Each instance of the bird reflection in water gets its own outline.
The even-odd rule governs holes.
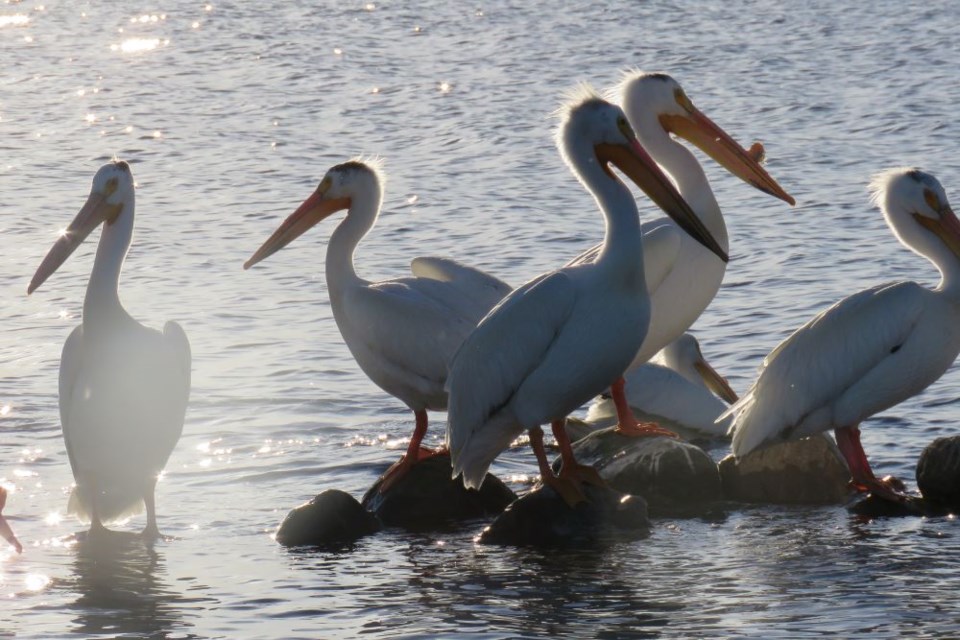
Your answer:
[[[137,637],[167,637],[172,634],[182,637],[198,637],[186,631],[194,626],[184,619],[193,604],[205,599],[186,598],[169,588],[165,581],[166,570],[162,554],[153,545],[136,535],[111,532],[110,536],[79,536],[75,547],[76,555],[73,567],[72,586],[78,597],[69,607],[77,612],[72,631],[88,637],[105,634],[130,635]]]

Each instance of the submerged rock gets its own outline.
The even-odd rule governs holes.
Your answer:
[[[743,502],[777,504],[842,504],[850,497],[850,472],[837,446],[829,436],[823,434],[806,439],[778,444],[750,453],[738,462],[731,454],[726,457],[719,464],[724,497],[728,499]]]
[[[721,498],[720,478],[716,464],[705,451],[687,442],[667,437],[631,437],[618,434],[612,427],[589,434],[572,445],[578,462],[593,466],[612,488],[621,492],[644,497],[654,514],[686,515],[703,515],[709,504]]]
[[[960,508],[960,436],[937,438],[925,448],[920,457],[916,471],[916,477],[918,488],[926,500],[947,507],[956,509]]]
[[[541,485],[512,504],[490,525],[479,535],[478,542],[485,544],[520,546],[591,546],[617,540],[630,539],[646,534],[650,528],[645,500],[636,496],[628,496],[603,487],[583,485],[588,500],[571,507],[550,487]]]
[[[516,494],[499,479],[491,474],[487,475],[479,490],[465,489],[461,479],[451,479],[452,468],[449,456],[439,455],[424,460],[416,464],[385,493],[380,493],[381,478],[367,491],[362,500],[362,506],[377,516],[384,525],[414,529],[429,528],[453,521],[499,515],[516,498]]]
[[[366,535],[377,532],[382,527],[376,517],[364,509],[358,501],[350,495],[340,490],[331,489],[321,493],[310,501],[290,511],[277,530],[276,537],[277,542],[285,546],[295,546],[308,545],[334,547],[349,544]]]
[[[929,516],[945,515],[946,511],[929,501],[918,497],[908,497],[902,502],[892,500],[886,497],[871,493],[865,493],[847,508],[852,513],[869,518],[888,517]]]

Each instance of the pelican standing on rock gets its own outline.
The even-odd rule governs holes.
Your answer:
[[[729,252],[728,234],[723,216],[703,169],[693,154],[670,135],[675,135],[695,145],[733,174],[749,184],[792,205],[794,201],[759,163],[762,153],[758,148],[747,151],[722,129],[696,108],[677,81],[663,73],[629,72],[619,86],[622,106],[641,144],[666,173],[674,179],[681,194],[724,252]],[[641,365],[685,332],[697,319],[718,293],[727,264],[668,218],[658,218],[642,224],[641,229],[644,247],[643,258],[651,304],[651,317],[642,346],[631,363],[631,369]],[[601,244],[576,257],[570,264],[592,261],[602,250]]]
[[[705,360],[696,337],[687,332],[668,345],[650,362],[629,371],[624,375],[626,398],[632,409],[647,418],[697,436],[724,437],[732,421],[729,417],[718,422],[717,418],[727,410],[729,404],[737,401],[738,397],[726,380]],[[586,416],[586,423],[602,424],[617,415],[614,404],[609,395],[595,399]],[[574,426],[568,424],[568,434]]]
[[[28,294],[37,289],[73,252],[98,225],[104,225],[84,301],[82,321],[69,336],[62,351],[59,384],[59,405],[64,440],[76,483],[67,509],[91,523],[91,534],[104,531],[104,523],[132,514],[145,505],[148,519],[142,535],[149,538],[159,537],[154,500],[155,484],[181,434],[190,390],[191,356],[188,339],[179,324],[167,321],[162,332],[148,328],[133,319],[123,307],[117,293],[121,269],[132,239],[134,224],[134,180],[128,163],[116,160],[101,167],[94,176],[91,192],[85,205],[47,254],[28,287]]]
[[[525,430],[529,431],[543,481],[553,487],[570,505],[584,499],[579,480],[597,481],[596,471],[577,464],[562,426],[567,415],[595,395],[612,386],[619,411],[619,430],[640,435],[663,430],[637,424],[623,398],[622,375],[640,345],[651,312],[645,281],[637,206],[629,189],[613,173],[610,164],[620,169],[682,226],[724,259],[726,255],[663,173],[641,147],[621,109],[605,101],[585,86],[564,108],[556,141],[566,162],[597,201],[607,223],[603,247],[595,260],[543,274],[510,293],[480,324],[456,353],[448,379],[449,399],[447,442],[451,452],[454,477],[462,473],[465,486],[478,488],[494,458]],[[545,457],[541,424],[550,422],[561,451],[563,466],[559,477],[553,474]]]
[[[405,455],[386,473],[380,486],[381,493],[391,487],[416,463],[439,452],[420,447],[428,426],[426,409],[441,410],[447,407],[446,381],[449,362],[458,347],[486,313],[510,291],[509,284],[451,260],[436,258],[416,258],[410,266],[414,276],[375,282],[365,280],[356,274],[353,262],[355,249],[377,220],[383,196],[383,177],[375,164],[355,160],[331,167],[313,194],[274,232],[244,265],[245,270],[279,250],[320,221],[345,208],[347,215],[331,234],[326,257],[326,276],[334,318],[345,342],[362,370],[375,384],[403,402],[414,412],[416,425]]]
[[[874,196],[895,236],[907,247],[930,260],[942,274],[938,288],[931,290],[911,281],[883,284],[859,292],[830,307],[787,338],[767,356],[755,384],[734,407],[733,452],[738,459],[770,443],[802,438],[833,428],[840,449],[849,466],[855,487],[895,499],[904,498],[888,483],[875,478],[860,443],[860,422],[917,394],[939,378],[951,366],[960,351],[960,223],[950,206],[942,186],[932,175],[916,169],[896,169],[878,175],[873,182]]]

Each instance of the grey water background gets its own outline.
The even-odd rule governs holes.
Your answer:
[[[402,276],[415,255],[448,255],[518,283],[565,261],[603,236],[597,207],[561,163],[552,142],[553,112],[564,91],[582,79],[604,89],[631,66],[673,73],[697,105],[743,143],[764,140],[770,172],[799,200],[795,209],[756,191],[703,160],[729,224],[732,258],[722,291],[694,328],[708,356],[742,393],[766,352],[813,314],[846,294],[879,282],[908,278],[935,285],[935,270],[895,242],[865,191],[873,172],[916,163],[939,176],[956,205],[960,198],[960,156],[956,153],[960,5],[952,2],[504,2],[190,2],[183,0],[126,3],[8,0],[0,6],[0,288],[4,312],[0,349],[0,482],[12,490],[6,512],[25,546],[23,556],[0,550],[0,638],[103,637],[210,638],[425,637],[947,637],[960,635],[958,527],[954,518],[859,520],[840,507],[746,507],[712,520],[659,520],[648,538],[591,551],[550,552],[480,547],[472,541],[484,523],[436,533],[383,532],[340,554],[283,550],[270,537],[286,510],[332,486],[359,495],[401,451],[412,425],[407,410],[364,378],[343,344],[330,312],[322,268],[328,222],[248,273],[240,265],[311,190],[328,166],[361,153],[381,155],[389,178],[381,221],[357,252],[358,270],[370,279]],[[84,203],[95,168],[115,155],[131,162],[137,182],[137,234],[121,282],[122,299],[133,316],[154,327],[175,318],[187,329],[195,355],[193,392],[184,433],[157,491],[161,530],[178,538],[149,549],[135,544],[104,550],[62,544],[63,537],[82,527],[65,514],[71,476],[58,424],[56,379],[61,345],[79,317],[97,234],[37,292],[26,298],[26,283],[57,234]],[[956,432],[960,375],[952,369],[931,390],[865,423],[864,444],[877,470],[911,480],[916,459],[929,440]],[[522,490],[537,469],[526,447],[503,454],[493,469]],[[429,442],[440,443],[444,416],[434,415]],[[641,217],[661,215],[640,199]]]

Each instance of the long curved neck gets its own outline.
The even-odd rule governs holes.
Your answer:
[[[941,276],[941,280],[936,290],[960,302],[960,261],[943,243],[936,245],[936,250],[927,254],[928,259],[930,259],[940,272]]]
[[[646,150],[676,182],[678,190],[723,249],[729,251],[728,235],[722,212],[703,169],[694,155],[682,144],[671,138],[662,126],[658,122],[637,128],[637,135]]]
[[[630,190],[618,179],[608,174],[601,165],[591,144],[581,144],[568,154],[574,171],[596,200],[605,218],[605,234],[600,253],[593,264],[613,273],[623,276],[628,286],[645,288],[645,283],[642,253],[643,249],[640,231],[640,223],[636,203]]]
[[[364,282],[356,273],[353,262],[355,250],[360,241],[375,224],[382,201],[382,192],[378,189],[367,189],[351,197],[351,205],[346,216],[333,232],[329,242],[326,257],[326,278],[329,292],[332,297],[338,297],[343,288],[351,284]]]
[[[120,301],[118,289],[121,270],[133,237],[134,219],[134,204],[132,199],[124,204],[124,209],[111,225],[104,222],[93,268],[85,296],[83,311],[83,323],[92,323],[96,326],[98,319],[116,315],[127,316]]]

